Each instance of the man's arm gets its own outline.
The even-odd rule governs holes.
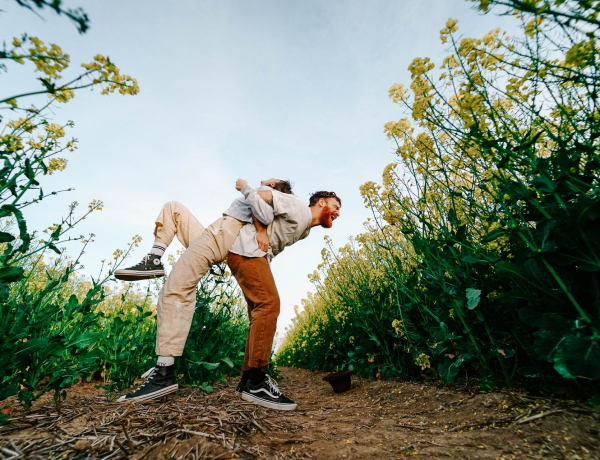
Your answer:
[[[259,221],[256,217],[252,211],[252,216],[257,232],[256,237],[258,246],[260,250],[264,252],[268,252],[269,248],[269,238],[267,232],[267,227]]]
[[[253,216],[262,224],[267,226],[274,220],[273,201],[273,197],[271,191],[262,191],[258,192],[245,181],[239,178],[236,184],[236,189],[242,192],[246,198],[246,202],[250,205]]]

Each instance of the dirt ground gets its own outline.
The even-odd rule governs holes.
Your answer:
[[[295,412],[272,411],[247,403],[233,393],[238,379],[231,379],[227,385],[215,385],[214,393],[208,396],[193,388],[184,388],[176,394],[150,404],[119,405],[111,402],[91,384],[78,385],[71,390],[59,413],[46,396],[28,412],[15,407],[10,422],[0,428],[0,458],[132,459],[137,460],[253,458],[275,459],[292,458],[333,459],[396,459],[414,455],[420,458],[483,459],[600,459],[600,414],[588,406],[571,401],[537,398],[513,391],[483,393],[452,389],[435,384],[353,379],[352,389],[336,395],[327,382],[322,381],[324,373],[283,367],[280,389],[299,404]]]

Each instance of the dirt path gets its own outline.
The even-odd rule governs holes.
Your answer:
[[[571,401],[550,401],[512,392],[473,393],[420,383],[354,379],[351,391],[335,395],[330,386],[321,380],[323,373],[283,367],[280,386],[284,393],[297,401],[299,406],[296,412],[279,412],[260,408],[244,402],[233,393],[237,380],[231,380],[228,385],[216,385],[214,393],[208,396],[191,387],[154,404],[124,406],[106,402],[106,397],[91,384],[74,386],[59,414],[46,397],[27,413],[16,409],[11,415],[11,423],[0,427],[0,458],[132,459],[139,460],[248,458],[393,459],[416,455],[420,458],[484,459],[513,458],[600,459],[600,414]]]

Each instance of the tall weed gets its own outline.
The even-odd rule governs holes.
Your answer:
[[[114,271],[142,239],[135,236],[125,250],[117,250],[98,278],[87,280],[78,275],[79,259],[70,260],[61,246],[67,242],[80,241],[86,245],[92,242],[94,235],[73,237],[73,229],[92,212],[102,210],[103,202],[93,200],[83,214],[77,214],[78,202],[72,203],[66,216],[39,233],[28,228],[24,213],[36,205],[45,204],[56,194],[72,190],[44,192],[45,178],[66,169],[68,160],[64,156],[78,148],[76,139],[66,139],[66,131],[74,126],[72,121],[62,124],[52,122],[58,103],[68,103],[80,89],[95,87],[103,94],[135,95],[140,90],[136,80],[122,73],[109,58],[97,54],[90,63],[81,65],[86,71],[70,79],[65,78],[71,59],[59,46],[45,43],[36,37],[22,36],[13,38],[0,54],[2,71],[8,71],[11,65],[33,65],[41,77],[36,79],[43,87],[38,90],[0,96],[0,108],[23,116],[8,121],[0,114],[0,220],[3,224],[0,233],[0,402],[14,395],[27,407],[46,392],[53,392],[58,410],[68,387],[82,379],[100,374],[105,388],[110,391],[126,389],[153,363],[155,335],[155,290],[127,286],[112,290],[108,284]],[[239,293],[226,273],[215,273],[204,281],[198,292],[197,312],[185,357],[179,362],[178,371],[188,383],[200,384],[210,392],[209,382],[238,369],[248,323],[241,308]],[[63,10],[58,0],[51,7],[56,13],[68,16],[83,34],[88,28],[88,18],[83,11]],[[39,106],[22,104],[23,98],[37,95],[48,96]],[[0,412],[0,422],[6,421],[6,415]],[[40,3],[37,7],[43,9],[47,4]]]
[[[438,378],[448,383],[476,375],[482,388],[513,384],[515,379],[537,379],[549,392],[568,381],[582,389],[600,378],[600,246],[595,236],[600,228],[598,118],[596,97],[600,79],[600,57],[594,43],[598,28],[594,21],[564,24],[563,17],[551,9],[521,11],[524,37],[511,38],[494,29],[481,39],[456,38],[457,22],[450,19],[441,33],[442,42],[450,44],[452,51],[436,74],[429,58],[416,58],[411,65],[411,89],[395,84],[389,94],[411,116],[385,125],[385,132],[397,145],[398,162],[385,168],[382,186],[370,182],[360,188],[366,204],[375,213],[364,234],[338,252],[327,251],[319,272],[312,275],[317,292],[306,300],[277,356],[279,362],[316,368],[351,366],[368,375]]]

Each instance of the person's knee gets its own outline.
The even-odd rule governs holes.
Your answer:
[[[281,304],[279,295],[277,295],[273,297],[272,302],[272,311],[278,316],[280,312],[280,304]]]
[[[177,201],[171,201],[166,203],[163,206],[163,208],[170,209],[176,209],[184,206],[179,202]]]

